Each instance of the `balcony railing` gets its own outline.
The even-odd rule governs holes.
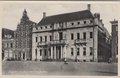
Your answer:
[[[37,46],[39,47],[52,45],[62,45],[66,44],[66,39],[61,39],[63,40],[56,40],[48,41],[44,42],[46,41],[42,42],[38,42],[38,45]]]
[[[75,44],[86,44],[87,43],[86,39],[76,39],[75,42]]]
[[[61,45],[66,43],[66,39],[61,39],[63,40],[54,40],[49,43],[52,45],[61,44]]]

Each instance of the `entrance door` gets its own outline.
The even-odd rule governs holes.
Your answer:
[[[61,59],[61,49],[59,45],[56,49],[57,49],[56,53],[56,57],[57,59]]]
[[[23,53],[23,59],[25,59],[25,53]]]

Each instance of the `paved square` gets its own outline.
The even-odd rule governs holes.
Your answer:
[[[62,76],[66,75],[73,76],[71,75],[82,76],[117,76],[117,63],[107,64],[109,63],[101,63],[85,62],[68,62],[68,64],[64,64],[64,62],[44,62],[36,61],[38,62],[32,61],[4,61],[2,64],[2,74],[5,75],[58,75]]]

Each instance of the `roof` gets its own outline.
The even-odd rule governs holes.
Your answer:
[[[11,35],[12,37],[10,38],[14,38],[14,31],[6,28],[2,28],[2,38],[5,39],[5,35]]]
[[[84,10],[82,11],[74,12],[70,13],[60,14],[58,15],[48,16],[42,19],[38,24],[38,26],[50,24],[52,23],[65,22],[77,20],[80,20],[89,18],[93,18],[93,17],[92,13],[88,10]]]

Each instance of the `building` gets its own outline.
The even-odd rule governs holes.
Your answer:
[[[116,20],[112,21],[111,20],[112,28],[112,34],[111,32],[112,36],[112,58],[114,62],[118,60],[116,59],[118,54],[118,21]]]
[[[23,15],[20,22],[17,26],[17,28],[15,34],[15,44],[16,44],[15,48],[17,49],[15,51],[16,55],[15,53],[16,59],[21,60],[31,60],[32,56],[32,30],[33,26],[37,23],[31,21],[30,19],[29,21],[29,18],[27,14],[27,12],[28,11],[24,10]]]
[[[2,31],[2,60],[9,60],[14,59],[14,54],[15,46],[14,35],[14,31],[9,29],[3,28]]]
[[[111,55],[110,41],[111,37],[110,35],[104,26],[104,25],[100,17],[100,14],[98,13],[92,14],[90,10],[90,4],[88,4],[88,6],[87,10],[80,11],[76,12],[62,14],[50,16],[46,16],[46,14],[44,11],[42,20],[35,26],[33,27],[32,40],[32,60],[40,60],[38,61],[45,60],[61,60],[65,59],[73,61],[93,61],[97,62],[102,61],[108,61]]]

